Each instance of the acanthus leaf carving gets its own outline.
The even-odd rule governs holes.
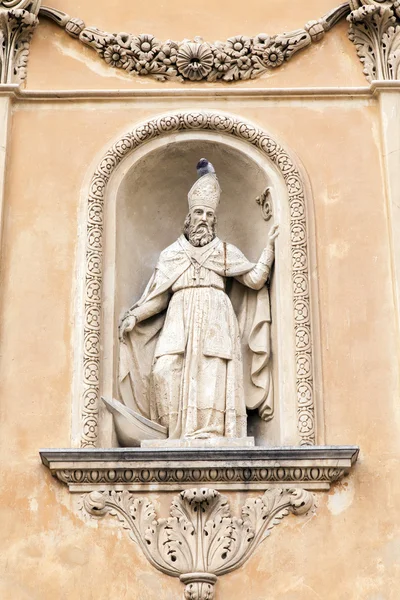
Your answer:
[[[48,7],[42,7],[40,13],[54,21],[71,35],[85,45],[93,48],[108,65],[134,75],[150,75],[162,81],[174,78],[180,81],[223,81],[228,82],[255,78],[270,70],[279,67],[291,59],[294,54],[314,43],[319,42],[334,25],[349,12],[349,4],[345,2],[320,19],[311,21],[301,29],[273,36],[262,33],[254,37],[239,35],[231,37],[225,41],[207,42],[199,38],[177,42],[172,40],[160,41],[152,35],[146,34],[135,35],[127,33],[112,34],[93,27],[86,27],[82,20],[73,18],[59,10]]]
[[[158,570],[168,575],[179,578],[185,585],[185,600],[213,600],[217,578],[240,567],[277,524],[290,513],[301,516],[313,508],[313,495],[302,489],[285,489],[275,488],[267,489],[263,496],[248,500],[242,509],[241,519],[232,516],[227,498],[214,489],[204,488],[193,488],[182,492],[172,500],[169,518],[157,518],[153,505],[146,499],[138,498],[126,491],[91,492],[84,497],[83,507],[92,516],[101,517],[107,514],[117,517],[129,532],[132,539],[139,545],[149,562]]]
[[[12,8],[6,11],[0,9],[0,83],[4,84],[24,81],[26,77],[28,60],[31,40],[34,30],[38,23],[36,15],[38,8],[33,5],[36,3],[29,3],[36,12],[31,12],[22,8]],[[27,4],[23,2],[18,2],[2,2],[4,6],[24,6]]]
[[[348,17],[350,25],[349,38],[355,44],[358,55],[363,65],[363,71],[368,81],[379,80],[397,80],[400,76],[400,1],[356,0],[350,0],[352,11]]]

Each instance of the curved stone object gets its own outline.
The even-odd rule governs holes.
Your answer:
[[[102,400],[111,414],[113,415],[114,423],[118,441],[121,447],[135,447],[140,446],[143,440],[163,440],[167,438],[167,429],[164,427],[150,420],[130,409],[120,402],[114,399],[109,400],[103,397]]]

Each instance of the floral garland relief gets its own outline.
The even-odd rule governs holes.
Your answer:
[[[349,13],[349,6],[347,2],[332,10],[321,19],[308,22],[303,29],[272,36],[261,34],[251,37],[239,35],[230,38],[224,42],[208,43],[197,37],[192,40],[185,39],[181,43],[170,40],[162,42],[150,34],[133,35],[128,33],[111,34],[86,25],[81,19],[73,18],[59,10],[47,7],[41,7],[40,14],[51,19],[66,30],[68,34],[94,49],[105,62],[112,67],[124,70],[133,75],[150,75],[162,81],[169,79],[194,82],[203,81],[213,82],[220,80],[228,82],[242,80],[253,79],[270,70],[280,67],[301,49],[321,40],[334,25]]]

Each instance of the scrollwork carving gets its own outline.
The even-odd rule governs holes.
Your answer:
[[[269,221],[273,217],[270,189],[268,186],[261,195],[256,198],[256,202],[260,205],[263,218],[265,221]]]
[[[269,70],[279,67],[292,58],[295,53],[321,40],[327,32],[343,17],[349,12],[348,3],[344,3],[320,19],[311,21],[305,25],[304,29],[272,36],[263,33],[253,37],[241,35],[231,37],[225,41],[207,42],[199,38],[178,42],[170,40],[161,41],[151,35],[145,34],[136,35],[125,33],[112,34],[93,27],[86,27],[83,21],[70,17],[61,11],[48,7],[41,8],[41,14],[53,20],[73,37],[77,38],[84,44],[94,49],[105,62],[112,67],[121,69],[133,75],[149,75],[161,80],[175,78],[181,81],[214,81],[221,80],[227,82],[256,78]]]
[[[109,514],[118,518],[153,566],[165,574],[179,578],[185,585],[185,600],[213,600],[214,588],[218,577],[237,569],[245,563],[257,547],[269,536],[271,529],[290,513],[301,516],[313,508],[313,495],[303,489],[268,489],[263,496],[248,500],[242,508],[240,518],[232,516],[227,498],[214,489],[204,488],[194,488],[182,492],[172,500],[169,518],[158,518],[153,505],[147,498],[137,498],[127,491],[91,492],[84,497],[83,507],[91,516],[100,517]]]

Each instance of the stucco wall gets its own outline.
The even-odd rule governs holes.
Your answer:
[[[362,455],[351,476],[327,493],[319,493],[316,516],[286,519],[257,551],[245,567],[219,580],[216,597],[256,600],[396,600],[400,586],[399,480],[400,432],[396,328],[385,188],[382,164],[381,128],[377,99],[353,96],[260,98],[236,99],[229,97],[230,85],[226,85],[226,98],[185,99],[19,100],[13,102],[1,256],[0,289],[0,456],[2,478],[0,496],[0,597],[6,600],[172,599],[182,597],[182,584],[153,570],[117,523],[84,520],[76,499],[39,463],[38,448],[70,446],[77,241],[80,209],[91,172],[103,153],[118,136],[143,120],[172,109],[209,108],[231,112],[264,128],[299,157],[310,180],[314,201],[321,338],[321,357],[326,436],[327,444],[359,444]],[[252,34],[263,28],[270,32],[294,29],[336,6],[332,0],[251,2],[218,8],[212,1],[196,7],[177,2],[156,6],[143,2],[132,7],[125,2],[53,0],[53,5],[106,30],[150,31],[161,38],[180,38],[201,34],[206,39],[220,39],[239,32]],[[117,75],[106,69],[97,56],[54,26],[45,22],[37,31],[33,42],[28,80],[28,89],[107,88],[148,89],[180,86]],[[329,33],[321,44],[307,50],[271,76],[239,85],[243,87],[358,86],[366,84],[344,23]],[[165,515],[172,495],[152,494]],[[232,494],[231,501],[237,510],[248,495]]]

